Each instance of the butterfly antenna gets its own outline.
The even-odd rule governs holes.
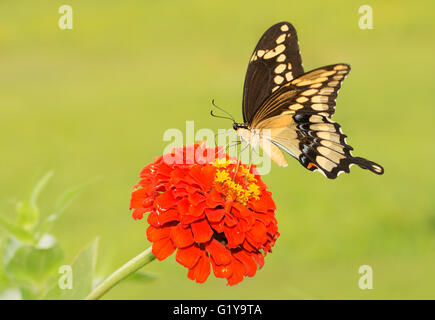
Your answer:
[[[212,109],[210,113],[211,115],[212,116],[218,118],[227,119],[233,121],[234,121],[232,118],[223,116],[219,116],[213,113]]]
[[[214,103],[214,99],[212,99],[212,105],[216,108],[222,111],[230,117],[218,116],[213,113],[213,111],[212,109],[210,113],[214,117],[226,119],[232,120],[234,123],[236,122],[233,116],[228,112],[222,108],[218,106]]]

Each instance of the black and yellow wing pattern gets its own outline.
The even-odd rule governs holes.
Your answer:
[[[269,96],[283,85],[304,73],[298,43],[296,31],[290,23],[278,23],[267,30],[258,43],[251,57],[245,78],[243,97],[243,117],[245,123],[250,123],[256,111]]]
[[[243,105],[243,113],[245,122],[250,130],[258,133],[271,144],[270,157],[278,164],[282,166],[288,165],[280,150],[284,150],[298,160],[306,168],[312,171],[318,170],[328,178],[333,179],[343,172],[350,173],[350,167],[354,164],[378,174],[383,174],[384,169],[378,164],[363,158],[353,156],[351,152],[353,148],[346,143],[346,136],[342,131],[341,126],[331,118],[335,111],[336,100],[338,92],[344,79],[350,73],[350,66],[346,64],[336,64],[323,67],[304,73],[303,71],[295,29],[290,23],[284,22],[273,26],[264,34],[256,48],[249,64],[245,86]]]

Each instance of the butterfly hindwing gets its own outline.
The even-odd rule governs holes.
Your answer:
[[[257,110],[268,97],[282,86],[288,83],[292,80],[303,74],[303,70],[296,31],[294,27],[288,22],[281,22],[268,29],[261,38],[256,47],[251,57],[248,67],[245,80],[243,98],[243,116],[245,124],[251,122],[253,117]]]
[[[379,165],[371,161],[358,157],[354,157],[350,152],[354,149],[346,143],[346,135],[341,131],[341,126],[326,116],[298,113],[293,117],[296,125],[299,144],[300,154],[298,159],[303,166],[310,170],[319,170],[327,177],[331,179],[335,178],[342,172],[349,173],[351,164],[356,164],[377,174],[383,174],[383,168]]]

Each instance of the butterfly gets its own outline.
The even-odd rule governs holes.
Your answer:
[[[242,139],[253,147],[260,145],[268,156],[279,166],[288,166],[282,150],[291,155],[310,171],[318,171],[324,174],[327,178],[334,179],[342,172],[349,173],[351,165],[355,164],[376,174],[383,174],[384,170],[381,165],[360,157],[355,157],[350,153],[353,149],[347,142],[339,124],[331,119],[334,113],[337,95],[343,81],[350,71],[350,66],[344,63],[329,65],[304,73],[296,31],[292,24],[285,21],[271,26],[260,39],[252,55],[248,66],[244,85],[243,100],[243,123],[234,122],[233,128]]]

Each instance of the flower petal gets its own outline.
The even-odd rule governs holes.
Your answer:
[[[231,263],[224,265],[219,265],[215,263],[213,258],[210,258],[214,275],[218,278],[227,278],[231,276],[232,274],[232,265]]]
[[[271,192],[267,192],[267,190],[264,194],[265,201],[267,202],[267,207],[268,205],[269,210],[273,210],[274,212],[276,210],[276,206],[272,198],[272,196]]]
[[[187,214],[189,212],[190,204],[189,200],[186,198],[184,198],[179,201],[178,200],[177,206],[178,210],[181,215]]]
[[[212,187],[215,177],[216,168],[214,166],[210,165],[196,165],[191,168],[190,173],[191,176],[194,180],[196,182],[200,185],[202,190],[207,191]]]
[[[243,264],[239,261],[233,257],[232,258],[232,274],[227,280],[227,284],[231,286],[236,284],[240,282],[244,279],[245,273],[245,268]]]
[[[224,222],[222,219],[221,221],[215,222],[211,222],[211,221],[209,222],[211,227],[213,227],[211,228],[217,232],[217,233],[221,233],[224,232],[223,225],[224,227]]]
[[[140,188],[135,190],[132,193],[130,204],[130,208],[138,208],[142,207],[143,200],[149,196],[147,194],[145,190],[146,189]]]
[[[239,226],[237,225],[231,228],[226,226],[223,227],[225,235],[228,241],[227,247],[230,248],[236,248],[241,244],[242,244],[245,238],[244,232],[241,231]]]
[[[268,198],[266,197],[261,197],[261,198],[257,200],[255,199],[251,199],[249,202],[249,206],[254,210],[260,212],[267,212],[270,207],[269,207],[271,204]]]
[[[209,221],[216,222],[221,221],[225,214],[225,210],[223,208],[219,208],[215,209],[206,208],[205,211],[207,218]]]
[[[229,227],[233,227],[233,226],[237,225],[238,221],[234,218],[232,214],[229,214],[227,213],[224,219],[225,225]]]
[[[206,200],[206,197],[199,192],[197,190],[196,192],[189,194],[188,198],[190,203],[195,206],[202,202]]]
[[[249,252],[256,252],[258,251],[256,247],[251,244],[247,239],[247,237],[245,237],[245,241],[243,242],[242,247],[243,249]],[[247,234],[246,236],[248,236]]]
[[[158,219],[159,221],[162,225],[168,222],[177,221],[179,220],[179,214],[178,210],[174,209],[168,209],[168,210],[163,212],[158,215]]]
[[[171,174],[172,170],[171,166],[170,166],[163,162],[160,162],[159,166],[158,167],[158,171],[157,169],[158,174],[169,177]]]
[[[201,180],[201,187],[204,189],[202,190],[208,191],[212,186],[213,185],[216,173],[216,168],[212,165],[207,165],[203,167],[201,171],[202,175]]]
[[[153,253],[159,261],[162,261],[173,253],[175,249],[175,247],[170,239],[171,238],[164,238],[166,239],[159,240],[153,243],[152,250]]]
[[[180,185],[175,185],[176,189],[173,190],[173,195],[178,198],[183,198],[187,196],[188,194],[186,190]]]
[[[157,210],[162,211],[166,210],[177,205],[177,203],[176,199],[173,195],[172,190],[168,190],[160,194],[156,199],[154,205]]]
[[[194,222],[200,220],[204,218],[204,214],[201,215],[196,217],[197,216],[183,215],[181,216],[180,221],[184,226],[188,226]]]
[[[175,184],[181,181],[184,181],[184,179],[187,173],[188,173],[188,169],[184,169],[177,167],[175,167],[171,173],[171,182]]]
[[[245,234],[245,238],[250,245],[255,249],[252,250],[246,249],[247,251],[254,252],[258,251],[263,245],[262,243],[255,241],[251,234],[248,232],[246,233]],[[245,244],[244,242],[243,247]]]
[[[244,251],[240,250],[242,251],[234,252],[233,253],[233,257],[234,257],[241,262],[242,262],[246,270],[246,275],[250,277],[254,276],[257,270],[257,265],[256,263],[250,255]]]
[[[242,218],[244,218],[248,217],[252,215],[252,211],[248,209],[245,205],[240,204],[236,202],[232,204],[233,208],[232,212],[234,216]]]
[[[256,261],[259,267],[260,270],[263,267],[264,263],[264,257],[260,252],[258,253],[251,253],[251,255]]]
[[[158,227],[160,226],[160,223],[158,219],[158,215],[155,211],[151,211],[147,218],[148,225],[149,224]]]
[[[196,205],[191,205],[189,208],[189,215],[194,216],[199,216],[203,214],[205,206],[205,202],[202,202]]]
[[[226,202],[224,206],[225,212],[227,213],[231,213],[232,208],[234,203],[233,201],[226,201]]]
[[[203,243],[209,241],[214,233],[206,219],[205,219],[198,221],[191,224],[191,226],[195,242],[198,243]]]
[[[192,194],[198,191],[199,190],[199,186],[194,183],[194,181],[189,181],[188,186],[187,184],[186,191],[189,193],[187,194]],[[185,178],[188,180],[193,180],[188,176]]]
[[[188,278],[192,280],[194,280],[199,283],[202,283],[206,281],[210,273],[210,259],[204,253],[200,258],[196,265],[188,271]]]
[[[205,248],[207,252],[211,255],[216,263],[216,264],[221,265],[225,265],[230,263],[231,261],[231,254],[229,250],[224,247],[226,246],[223,245],[215,239],[212,239],[210,242],[205,245]]]
[[[213,208],[217,207],[219,205],[223,205],[225,202],[225,200],[220,192],[215,188],[213,188],[208,195],[207,198],[206,202],[208,207]]]
[[[261,243],[265,242],[267,239],[267,235],[266,237],[267,231],[266,226],[262,223],[257,221],[253,226],[248,232],[249,234],[256,242]]]
[[[254,213],[255,218],[260,221],[265,225],[269,225],[273,219],[273,218],[266,214],[262,213]]]
[[[146,209],[142,208],[138,208],[134,209],[134,210],[132,214],[132,218],[133,216],[134,220],[139,220],[143,218],[143,216],[147,211]]]
[[[170,236],[171,230],[173,228],[167,227],[169,228],[157,228],[151,225],[146,229],[147,239],[151,242],[155,242],[162,239],[167,238]]]
[[[191,231],[190,228],[183,228],[181,224],[179,224],[174,228],[173,228],[171,234],[170,232],[170,236],[176,247],[181,248],[189,246],[194,243],[194,239]]]
[[[176,261],[182,265],[190,269],[194,267],[202,255],[201,249],[197,246],[195,245],[191,245],[191,246],[184,248],[179,248],[177,251],[176,257]]]
[[[143,178],[149,175],[150,175],[151,169],[151,168],[154,164],[152,163],[147,165],[141,170],[141,171],[139,175],[139,178]]]

